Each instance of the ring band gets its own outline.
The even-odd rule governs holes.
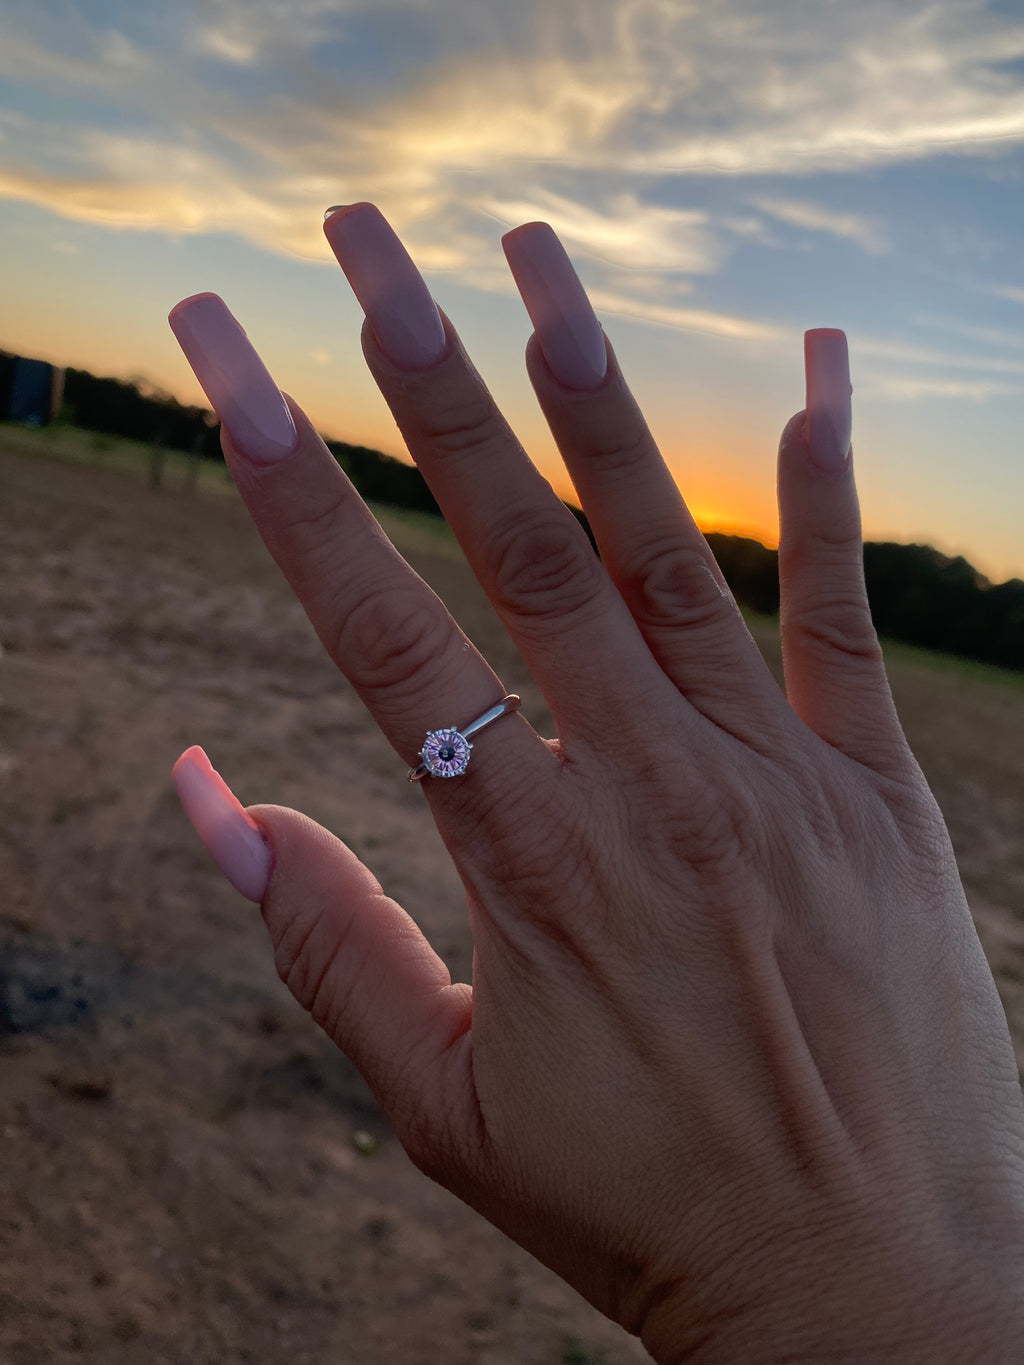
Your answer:
[[[511,693],[469,724],[461,728],[450,727],[428,732],[420,753],[421,763],[409,771],[408,781],[418,781],[428,775],[444,778],[459,776],[466,771],[472,747],[468,738],[503,716],[517,710],[520,704],[520,697]]]

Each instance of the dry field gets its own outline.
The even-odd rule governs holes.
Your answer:
[[[94,1361],[102,1365],[427,1365],[620,1365],[648,1359],[638,1346],[525,1254],[411,1166],[360,1078],[278,983],[259,913],[226,885],[188,828],[168,778],[182,748],[200,742],[245,802],[270,801],[303,809],[351,844],[414,915],[459,979],[469,979],[470,945],[460,888],[416,788],[322,651],[222,476],[210,469],[190,495],[176,466],[162,492],[149,490],[135,461],[0,428],[0,1273],[0,1361],[7,1365]],[[969,894],[1024,1067],[1024,680],[895,648],[890,665],[901,716],[951,827]],[[542,701],[446,534],[421,519],[391,515],[387,528],[419,572],[441,592],[540,729],[549,725]],[[778,645],[770,622],[754,630],[774,667]]]

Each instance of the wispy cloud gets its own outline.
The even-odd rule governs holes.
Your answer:
[[[919,313],[912,318],[915,326],[937,329],[956,334],[968,340],[996,347],[1016,349],[1024,349],[1024,332],[1007,330],[1003,328],[970,324],[958,319],[929,314]],[[1024,290],[1020,301],[1024,302]]]
[[[990,292],[996,296],[1006,299],[1015,303],[1024,304],[1024,287],[1012,286],[997,286],[992,288]]]
[[[754,205],[762,212],[782,222],[810,231],[823,233],[842,239],[852,241],[869,253],[881,254],[888,249],[887,239],[877,224],[858,214],[836,211],[822,205],[801,200],[766,197],[760,197],[753,200]]]
[[[971,352],[947,351],[939,347],[895,341],[884,337],[858,336],[856,342],[857,372],[855,378],[855,389],[859,399],[880,399],[885,401],[912,402],[934,399],[964,400],[980,405],[994,398],[1024,395],[1024,358],[1004,355],[982,355]],[[979,330],[954,324],[948,329],[986,344],[1006,344],[1008,338],[974,334]],[[920,326],[935,327],[938,320],[920,317],[915,320]]]
[[[919,365],[952,369],[988,371],[992,373],[1020,374],[1024,377],[1024,359],[1005,357],[980,356],[976,354],[944,351],[938,348],[894,341],[885,338],[861,336],[857,341],[857,353],[879,360],[901,364]]]
[[[918,377],[872,376],[861,387],[861,395],[874,399],[905,401],[917,401],[928,399],[966,400],[981,404],[992,398],[1022,394],[1024,386],[995,381],[963,381]]]
[[[661,304],[600,290],[590,290],[590,297],[597,311],[676,330],[701,333],[745,341],[771,341],[781,339],[787,335],[786,330],[772,324],[698,309]]]
[[[899,0],[817,8],[809,26],[806,0],[727,0],[704,8],[669,0],[541,0],[515,7],[489,0],[197,0],[185,11],[122,12],[122,31],[71,14],[57,27],[42,10],[8,3],[0,73],[82,102],[83,119],[34,121],[27,137],[0,139],[0,195],[44,205],[70,218],[140,229],[235,233],[275,252],[322,260],[319,213],[327,203],[368,197],[382,204],[427,270],[458,271],[466,282],[494,281],[494,225],[544,216],[590,264],[592,283],[647,317],[702,318],[673,302],[689,277],[721,273],[739,242],[788,244],[787,227],[824,234],[875,255],[889,250],[887,233],[868,215],[837,210],[799,188],[752,196],[741,187],[731,206],[713,209],[702,203],[695,175],[784,175],[805,182],[809,175],[957,153],[986,156],[1024,141],[1024,90],[1009,64],[1024,58],[1024,22],[995,14],[980,0],[949,6]],[[642,271],[665,279],[666,297],[652,301]]]
[[[531,198],[514,200],[488,199],[479,206],[509,226],[537,219],[549,222],[567,246],[624,269],[659,272],[712,273],[717,269],[725,252],[721,240],[711,229],[710,215],[703,211],[674,209],[644,202],[633,194],[624,194],[592,207],[546,190],[538,190]]]

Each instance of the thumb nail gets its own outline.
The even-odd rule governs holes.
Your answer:
[[[174,766],[173,776],[181,803],[197,834],[227,879],[241,894],[258,903],[263,899],[273,862],[271,850],[256,824],[244,809],[218,773],[201,747],[193,746],[181,755]]]

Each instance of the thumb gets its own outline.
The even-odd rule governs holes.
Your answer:
[[[293,995],[361,1071],[413,1161],[428,1171],[452,1164],[453,1148],[469,1144],[474,1124],[471,1049],[472,991],[468,985],[452,983],[448,969],[407,913],[384,893],[373,875],[341,841],[302,813],[275,806],[242,807],[197,745],[181,756],[173,773],[181,801],[199,836],[230,881],[250,899],[260,899],[278,973]]]

